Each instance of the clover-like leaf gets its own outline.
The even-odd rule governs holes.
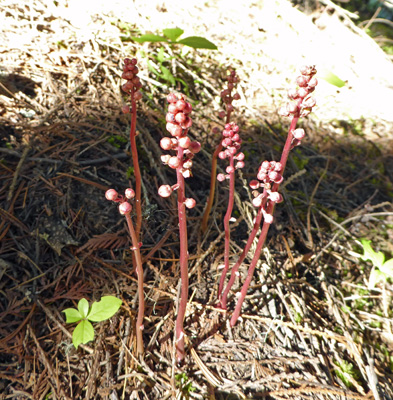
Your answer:
[[[170,29],[165,29],[163,30],[163,34],[172,41],[175,42],[184,32],[185,31],[179,28],[172,28]]]
[[[391,278],[393,278],[393,258],[387,261],[379,268],[381,272],[385,273],[387,275]]]
[[[107,319],[113,316],[118,310],[122,304],[122,300],[119,299],[113,296],[103,296],[99,302],[93,302],[90,312],[87,317],[89,321],[99,322]]]
[[[89,305],[88,301],[84,298],[83,298],[79,300],[78,305],[78,309],[82,317],[82,318],[86,318],[89,312]]]
[[[138,37],[136,37],[132,36],[131,39],[138,43],[153,42],[168,42],[168,40],[166,37],[153,34],[154,33],[148,33]]]
[[[386,281],[387,276],[382,272],[379,270],[375,268],[371,271],[369,279],[368,288],[370,290],[374,289],[376,285],[380,282]]]
[[[92,325],[89,321],[85,320],[82,320],[76,327],[74,330],[72,337],[73,343],[75,348],[78,348],[79,344],[85,344],[94,339],[94,329]]]
[[[66,322],[68,323],[72,323],[80,321],[83,318],[81,314],[77,309],[73,308],[69,308],[62,311],[66,314]]]
[[[372,248],[370,244],[372,242],[369,240],[361,239],[361,243],[363,247],[364,253],[365,254],[361,256],[364,261],[370,260],[374,266],[379,268],[380,269],[384,262],[385,257],[383,253],[381,252],[376,253]]]
[[[216,45],[205,38],[197,36],[190,36],[176,42],[196,49],[200,48],[202,49],[206,49],[217,50],[217,46]]]

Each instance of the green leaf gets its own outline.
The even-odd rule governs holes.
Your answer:
[[[78,310],[74,308],[70,308],[63,310],[66,316],[66,322],[68,323],[72,323],[80,321],[80,320],[84,318],[82,316]]]
[[[168,40],[166,37],[157,35],[151,33],[147,33],[139,37],[133,37],[132,35],[131,39],[139,43],[150,42],[168,42]]]
[[[171,29],[165,29],[163,30],[163,34],[172,41],[175,42],[184,32],[185,31],[179,28],[173,28]]]
[[[153,74],[159,77],[162,75],[155,69],[155,68],[151,63],[149,60],[147,60],[148,68]]]
[[[160,61],[158,62],[163,63],[165,59],[164,54],[164,47],[161,46],[158,52],[157,57],[157,61]]]
[[[361,243],[363,247],[364,253],[363,257],[361,258],[365,261],[370,260],[374,266],[380,268],[384,262],[385,258],[383,253],[381,252],[376,253],[371,247],[370,243],[372,242],[369,240],[361,239]]]
[[[87,314],[88,316],[89,309],[89,305],[88,301],[84,298],[82,298],[78,303],[78,309],[82,317],[82,318],[86,318]]]
[[[331,84],[337,87],[341,88],[341,87],[345,86],[346,82],[342,80],[336,75],[335,74],[328,70],[324,70],[320,72],[319,76],[326,81]]]
[[[118,310],[122,304],[122,300],[119,299],[113,296],[103,296],[99,302],[93,302],[90,313],[87,317],[90,321],[97,322],[105,320],[113,316]]]
[[[202,37],[196,36],[191,36],[178,41],[176,42],[194,48],[199,48],[217,50],[217,46],[208,40]]]
[[[382,272],[377,269],[374,268],[371,272],[370,274],[368,286],[368,289],[371,290],[375,288],[376,284],[383,281],[383,282],[386,281],[387,276]]]
[[[76,327],[74,330],[72,337],[75,348],[78,348],[79,344],[85,344],[94,339],[94,329],[92,325],[89,321],[85,320],[82,320]]]
[[[380,267],[380,271],[384,273],[390,277],[391,278],[393,278],[393,258],[387,261]]]
[[[171,72],[167,68],[162,65],[160,65],[160,68],[163,74],[162,76],[165,80],[170,82],[173,86],[176,84],[176,81],[174,77]]]

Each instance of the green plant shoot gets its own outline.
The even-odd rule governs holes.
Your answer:
[[[204,49],[217,50],[217,46],[205,38],[198,36],[190,36],[183,39],[179,39],[184,32],[185,31],[179,28],[173,28],[169,29],[163,29],[163,35],[158,35],[151,33],[147,33],[143,35],[138,37],[132,36],[131,39],[139,43],[152,42],[164,42],[170,44],[168,45],[180,44],[191,47],[197,49]]]
[[[63,311],[66,316],[66,323],[72,323],[79,322],[74,331],[72,337],[73,343],[76,349],[81,344],[85,344],[94,339],[94,328],[90,321],[95,322],[103,321],[113,316],[119,309],[122,303],[121,300],[113,296],[103,296],[99,302],[93,302],[91,309],[87,300],[83,297],[78,303],[78,309],[73,308],[69,308]]]
[[[361,239],[361,244],[363,248],[364,254],[354,253],[356,252],[350,252],[350,254],[356,257],[360,258],[365,261],[369,261],[373,264],[373,268],[370,274],[368,288],[370,290],[374,289],[376,285],[380,282],[386,282],[388,278],[393,278],[393,257],[385,262],[385,255],[381,252],[375,252],[370,245],[371,241],[365,239]]]

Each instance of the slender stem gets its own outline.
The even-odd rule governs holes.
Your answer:
[[[138,239],[135,231],[133,225],[131,217],[129,213],[125,214],[128,227],[132,242],[136,264],[136,269],[138,280],[138,291],[139,301],[138,314],[136,324],[137,350],[137,355],[142,355],[144,351],[143,339],[142,335],[143,325],[144,311],[145,307],[144,302],[143,279],[143,268]]]
[[[135,181],[135,197],[136,219],[136,224],[135,231],[138,243],[139,241],[142,221],[141,200],[141,175],[139,165],[138,155],[136,143],[136,130],[137,108],[137,104],[134,98],[135,91],[136,90],[132,89],[131,98],[132,108],[130,134],[130,142],[132,157],[134,171]]]
[[[188,245],[187,232],[186,209],[184,202],[185,198],[185,185],[182,170],[183,150],[179,145],[177,155],[181,162],[179,166],[176,170],[177,176],[177,182],[179,186],[177,190],[178,213],[179,225],[180,249],[180,264],[181,286],[181,291],[176,322],[176,339],[177,359],[179,362],[183,360],[185,356],[184,339],[184,320],[188,299],[188,288],[189,284],[188,277]]]
[[[261,233],[258,241],[256,250],[248,270],[246,278],[241,290],[240,295],[230,322],[231,326],[235,325],[240,314],[241,308],[248,290],[250,284],[264,244],[271,224],[267,223],[264,220]],[[282,165],[281,175],[283,175],[290,151],[292,146],[293,136],[293,131],[295,128],[299,118],[299,111],[293,116],[282,154],[280,162]],[[273,215],[275,203],[271,201],[267,201],[266,214]],[[277,192],[280,185],[279,183],[273,183],[272,192]],[[303,99],[299,99],[297,104],[299,110]]]
[[[229,224],[232,214],[234,202],[235,182],[235,172],[229,174],[229,194],[228,205],[226,214],[224,218],[225,241],[224,254],[224,268],[221,275],[218,292],[218,298],[220,298],[223,289],[226,276],[229,269],[230,242],[230,226]],[[234,157],[232,154],[229,158],[229,163],[230,167],[234,168]]]
[[[247,241],[246,245],[234,266],[232,268],[231,272],[231,276],[222,294],[220,301],[220,307],[226,310],[227,306],[227,298],[230,290],[234,283],[237,276],[238,269],[244,260],[248,253],[254,240],[260,226],[263,214],[261,209],[266,206],[266,198],[264,198],[263,203],[258,209],[258,213],[255,220],[252,231]]]
[[[217,165],[218,154],[222,151],[223,146],[222,145],[222,140],[221,140],[213,154],[212,159],[211,175],[210,182],[210,186],[209,195],[204,213],[202,220],[201,227],[202,233],[206,232],[208,223],[209,216],[213,205],[216,185]],[[227,110],[226,115],[226,125],[230,120],[231,111]]]

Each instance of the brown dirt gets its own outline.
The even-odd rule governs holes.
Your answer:
[[[79,1],[59,4],[36,0],[22,3],[6,0],[0,6],[2,24],[0,55],[0,214],[0,399],[158,399],[179,398],[214,399],[393,398],[392,282],[366,290],[371,267],[350,254],[360,237],[372,240],[374,248],[392,254],[392,198],[393,168],[391,124],[386,106],[376,101],[360,101],[367,87],[361,59],[357,67],[343,61],[337,74],[346,78],[347,71],[358,71],[341,91],[322,82],[317,91],[320,107],[301,123],[309,135],[302,146],[292,151],[282,192],[286,201],[278,207],[264,252],[237,325],[230,330],[226,315],[214,306],[223,253],[222,218],[226,209],[226,191],[221,185],[206,235],[201,235],[199,227],[209,187],[211,154],[218,140],[210,134],[212,126],[222,126],[217,99],[228,66],[236,67],[240,80],[241,99],[236,105],[236,120],[242,129],[247,165],[237,183],[236,220],[231,242],[233,254],[239,254],[248,236],[254,212],[248,185],[263,158],[279,159],[288,123],[276,115],[286,89],[296,76],[294,68],[312,55],[319,42],[306,46],[302,34],[318,31],[326,43],[324,57],[318,54],[318,62],[329,60],[329,22],[357,31],[343,10],[319,5],[312,15],[303,14],[285,2],[255,3],[245,1],[235,10],[220,1],[183,5],[179,1],[150,3],[96,2],[94,9]],[[158,197],[156,188],[163,183],[174,183],[174,174],[161,165],[158,141],[164,133],[165,97],[171,85],[149,72],[146,53],[153,64],[159,45],[122,41],[119,36],[176,26],[186,29],[184,36],[198,34],[215,42],[220,51],[188,51],[163,46],[168,57],[174,57],[166,64],[176,78],[175,90],[186,89],[194,107],[192,135],[203,144],[203,151],[195,158],[194,177],[187,182],[189,194],[197,200],[197,207],[189,212],[190,296],[186,319],[187,357],[184,366],[176,366],[173,349],[173,334],[178,288],[178,240],[175,203]],[[143,179],[143,255],[145,272],[146,313],[144,335],[146,353],[143,359],[136,358],[134,323],[137,307],[137,287],[125,224],[113,205],[104,199],[104,191],[112,186],[121,192],[130,185],[129,172],[128,116],[121,114],[121,106],[127,100],[120,91],[122,58],[136,54],[139,59],[144,96],[138,112],[138,143]],[[82,296],[91,302],[109,294],[123,299],[122,309],[108,321],[96,324],[96,339],[76,351],[71,342],[72,325],[66,324],[62,310],[74,306]],[[387,96],[391,95],[386,80],[392,64],[386,59],[369,79]],[[303,44],[302,51],[288,53],[294,42],[284,40],[280,51],[276,38],[286,30]],[[357,33],[374,58],[386,58],[362,33]],[[238,284],[230,300],[229,313],[233,311]],[[241,269],[241,280],[245,277],[249,260]]]

